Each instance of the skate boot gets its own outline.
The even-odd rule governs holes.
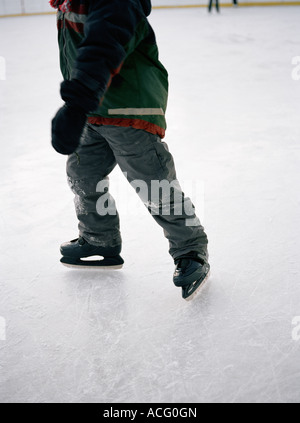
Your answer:
[[[94,246],[88,243],[82,236],[76,239],[62,244],[60,248],[60,251],[63,257],[60,260],[62,264],[68,267],[83,268],[120,269],[121,269],[124,262],[120,254],[121,250],[121,246],[111,247]],[[102,259],[89,260],[89,257],[100,256],[104,258]]]
[[[209,277],[210,265],[196,252],[191,252],[184,255],[177,257],[175,261],[176,266],[173,279],[175,286],[182,288],[182,298],[188,301],[194,298],[195,296],[200,290],[208,279]]]

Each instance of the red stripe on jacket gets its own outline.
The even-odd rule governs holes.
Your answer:
[[[88,6],[85,4],[76,4],[76,2],[74,2],[71,7],[71,11],[77,14],[86,15],[88,14]]]
[[[157,125],[143,120],[137,119],[115,118],[106,118],[99,116],[88,117],[88,123],[96,125],[107,125],[123,127],[132,127],[138,129],[144,130],[160,137],[161,139],[165,137],[165,130]]]

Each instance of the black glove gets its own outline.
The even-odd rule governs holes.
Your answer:
[[[52,121],[52,145],[55,150],[59,153],[67,155],[71,154],[75,152],[79,144],[81,136],[87,120],[86,114],[82,111],[66,104],[61,108],[58,111],[56,115]]]
[[[74,153],[78,147],[87,119],[87,113],[96,109],[99,103],[98,96],[92,91],[75,80],[65,81],[61,84],[61,97],[67,102],[63,107],[59,109],[56,115],[52,121],[52,147],[59,153],[67,155]]]

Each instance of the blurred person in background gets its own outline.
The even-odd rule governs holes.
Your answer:
[[[209,0],[208,10],[210,14],[212,11],[212,10],[214,2],[215,2],[216,11],[219,13],[220,12],[219,1],[220,0]]]

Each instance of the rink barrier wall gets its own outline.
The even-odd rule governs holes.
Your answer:
[[[255,1],[250,2],[244,1],[239,3],[238,7],[256,7],[279,6],[300,6],[300,1]],[[30,12],[26,12],[26,7],[25,9],[23,5],[21,8],[22,11],[19,13],[8,13],[0,14],[0,18],[11,17],[33,16],[46,15],[52,15],[57,13],[54,11],[46,11]],[[206,4],[177,4],[155,5],[154,4],[153,9],[159,9],[192,8],[207,8],[208,4],[208,0]],[[221,0],[220,6],[228,8],[233,7],[233,3],[224,3],[223,4]]]

